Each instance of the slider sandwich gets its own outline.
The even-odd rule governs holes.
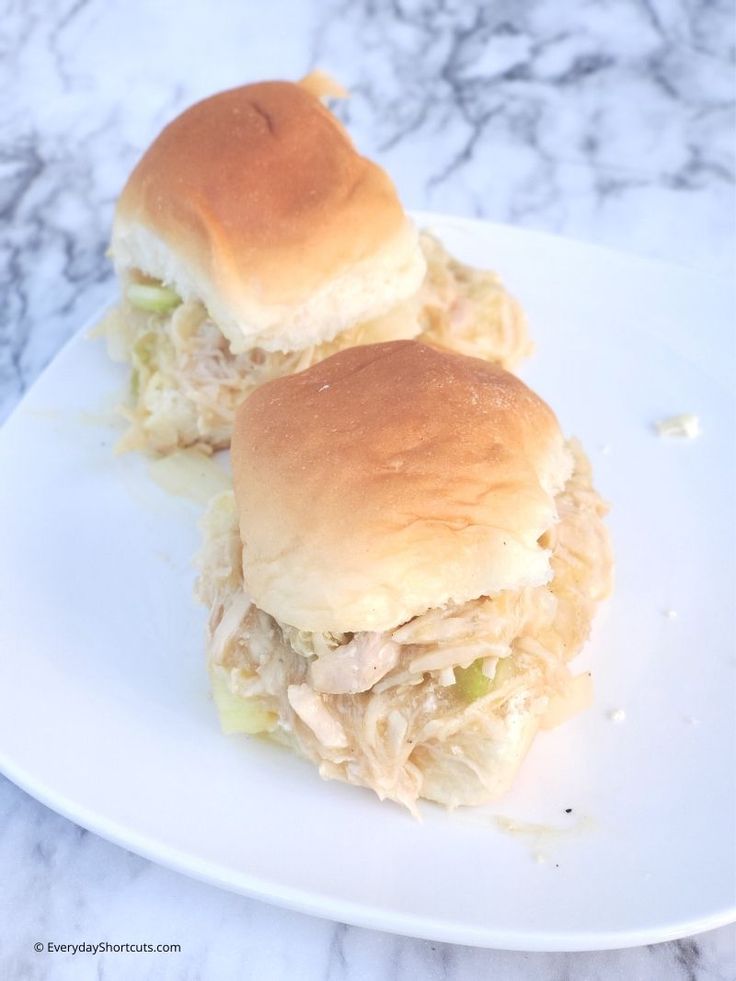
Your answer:
[[[419,234],[403,210],[391,180],[379,166],[358,154],[344,128],[318,97],[336,93],[325,76],[315,73],[299,84],[277,81],[248,85],[218,94],[189,108],[162,131],[134,169],[117,203],[110,249],[120,283],[121,300],[102,323],[111,356],[131,364],[130,400],[126,410],[131,426],[121,448],[167,453],[191,445],[209,451],[229,446],[235,409],[247,394],[265,381],[298,371],[343,348],[357,344],[425,335],[433,341],[511,365],[529,349],[523,314],[493,274],[471,269],[453,260],[433,237]]]
[[[585,643],[597,605],[610,592],[612,559],[603,517],[607,509],[592,485],[589,463],[577,442],[564,440],[552,410],[516,377],[495,365],[408,340],[345,349],[305,371],[261,386],[238,409],[232,445],[234,490],[214,498],[206,516],[198,595],[209,608],[208,655],[213,691],[226,732],[267,732],[313,761],[323,776],[367,787],[414,810],[419,797],[453,806],[491,801],[507,790],[538,728],[555,724],[587,704],[590,693],[589,675],[572,676],[569,663]]]

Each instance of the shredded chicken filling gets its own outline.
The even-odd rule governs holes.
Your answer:
[[[274,378],[300,371],[345,347],[420,335],[425,341],[512,367],[529,349],[524,315],[493,273],[464,266],[452,258],[435,238],[423,233],[421,243],[429,269],[419,295],[384,316],[341,333],[335,340],[292,352],[267,352],[257,348],[233,355],[228,342],[200,302],[189,300],[164,313],[138,308],[126,299],[110,311],[102,324],[111,358],[131,364],[130,399],[124,411],[131,425],[121,444],[121,449],[149,449],[160,454],[180,448],[196,446],[207,451],[228,447],[236,408],[255,387]]]
[[[365,786],[414,810],[420,796],[450,805],[476,803],[492,798],[499,788],[499,774],[517,763],[549,705],[550,694],[564,693],[572,678],[566,664],[585,642],[595,606],[609,591],[611,561],[607,534],[601,520],[606,508],[592,486],[589,463],[574,441],[575,471],[557,499],[559,521],[543,542],[551,551],[552,580],[545,586],[521,589],[429,611],[385,633],[313,634],[282,624],[249,602],[243,590],[240,543],[234,497],[229,492],[214,500],[207,515],[199,594],[209,609],[209,668],[237,696],[258,702],[278,723],[280,738],[287,738],[296,750],[316,762],[322,775]]]

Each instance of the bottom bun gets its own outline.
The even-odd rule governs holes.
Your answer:
[[[234,496],[228,492],[213,500],[207,514],[198,595],[210,609],[208,659],[224,729],[229,732],[266,732],[315,762],[322,777],[338,779],[372,789],[381,799],[393,799],[415,812],[420,797],[451,806],[480,804],[497,799],[508,789],[539,727],[557,723],[584,703],[589,678],[573,679],[567,663],[585,643],[596,606],[610,591],[612,561],[608,538],[602,520],[606,508],[592,486],[589,464],[577,443],[570,443],[576,468],[555,501],[561,518],[544,543],[552,552],[553,579],[548,583],[429,611],[384,633],[332,634],[308,633],[279,622],[253,605],[242,590],[241,549]]]

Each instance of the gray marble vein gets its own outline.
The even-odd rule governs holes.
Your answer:
[[[513,3],[409,4],[385,2],[357,4],[347,1],[325,13],[315,58],[333,68],[355,95],[340,111],[356,133],[366,133],[365,148],[386,162],[410,205],[467,213],[557,231],[713,268],[727,268],[732,255],[734,162],[732,134],[733,94],[733,38],[731,5],[659,3],[626,0],[616,3]],[[361,38],[361,56],[355,59],[354,38]]]
[[[192,100],[241,81],[266,77],[298,77],[316,64],[328,69],[349,87],[353,97],[338,108],[360,148],[389,168],[408,206],[474,215],[552,231],[718,272],[731,270],[734,251],[734,6],[730,0],[313,0],[272,0],[267,5],[228,0],[214,4],[88,0],[4,0],[0,14],[0,422],[68,337],[109,299],[113,283],[105,252],[114,200],[137,156],[164,123]],[[736,976],[736,929],[729,927],[692,939],[627,951],[564,955],[493,952],[406,939],[321,921],[237,897],[169,872],[86,833],[0,778],[0,977],[15,979],[307,979],[335,981],[498,978],[579,981],[732,981]],[[84,941],[180,943],[181,954],[55,954],[34,952],[33,943]]]

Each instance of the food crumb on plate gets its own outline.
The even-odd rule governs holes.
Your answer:
[[[622,708],[618,708],[608,712],[608,718],[615,723],[620,723],[626,720],[626,711]]]
[[[693,439],[699,436],[702,432],[699,417],[691,413],[684,413],[669,417],[655,422],[655,429],[660,436],[667,437],[673,437]]]

